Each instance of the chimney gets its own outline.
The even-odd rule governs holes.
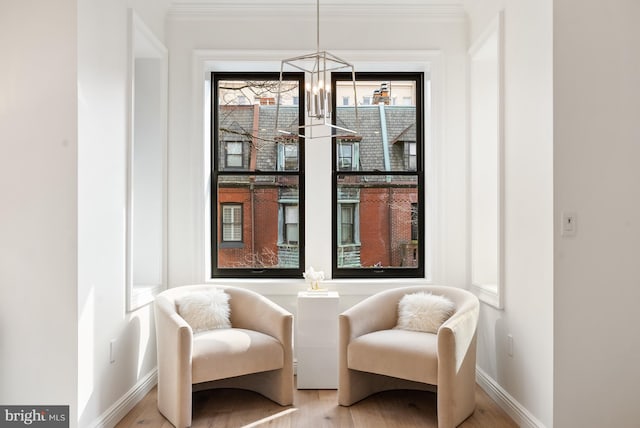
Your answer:
[[[373,105],[383,104],[388,105],[390,104],[390,100],[388,86],[388,82],[383,82],[379,89],[374,90],[373,95]]]

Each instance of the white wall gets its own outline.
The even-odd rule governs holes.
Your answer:
[[[4,56],[0,71],[0,138],[3,154],[0,158],[0,194],[3,202],[0,217],[0,401],[4,404],[67,404],[71,406],[71,427],[90,425],[156,366],[150,308],[125,315],[124,252],[126,80],[127,73],[126,21],[128,5],[140,6],[151,19],[151,27],[162,30],[165,8],[156,2],[93,2],[72,0],[55,2],[29,1],[1,2],[0,7],[0,50]],[[109,340],[117,339],[115,364],[109,364]]]
[[[271,10],[260,6],[219,8],[204,15],[174,13],[168,17],[167,38],[170,52],[169,197],[170,287],[206,280],[204,254],[206,218],[205,213],[204,167],[206,155],[203,133],[203,71],[197,69],[194,53],[206,50],[225,50],[236,53],[265,50],[307,53],[315,49],[315,9],[309,1],[305,6]],[[437,183],[430,183],[432,191],[443,201],[436,213],[442,221],[437,228],[439,241],[434,251],[439,257],[434,273],[435,281],[464,287],[466,263],[464,258],[466,241],[465,196],[465,88],[466,22],[461,6],[448,15],[431,16],[422,8],[401,11],[388,5],[381,14],[378,1],[371,5],[363,4],[345,8],[333,5],[321,6],[321,48],[331,51],[355,52],[361,57],[370,51],[431,50],[440,52],[438,80],[434,89],[442,103],[437,106],[439,134],[436,168]],[[308,154],[317,173],[310,174],[307,211],[317,219],[306,218],[315,230],[307,233],[307,264],[326,271],[330,270],[330,198],[330,147],[308,146]],[[301,281],[279,281],[251,282],[254,287],[295,311],[295,292],[305,288]],[[402,282],[351,282],[351,292],[359,296],[346,305],[378,289]],[[329,283],[329,287],[337,289],[344,295],[347,284],[343,281]],[[274,70],[279,71],[279,59]],[[318,182],[326,183],[320,188]]]
[[[49,3],[24,1],[0,4],[0,45],[5,64],[0,70],[0,140],[3,150],[0,172],[0,292],[0,403],[60,402],[72,405],[72,420],[84,427],[100,417],[154,368],[156,354],[149,306],[130,314],[125,313],[126,9],[132,5],[161,40],[165,2],[123,0],[95,2],[83,0]],[[551,127],[551,1],[510,2],[506,8],[507,48],[507,151],[506,300],[504,312],[483,306],[478,366],[546,426],[552,426],[552,379],[553,229]],[[313,8],[301,8],[296,19],[278,13],[251,15],[244,11],[202,15],[197,19],[170,17],[167,36],[171,59],[170,164],[170,285],[204,281],[202,238],[203,172],[202,105],[198,104],[202,83],[194,68],[193,49],[258,49],[311,51],[315,45]],[[466,286],[465,55],[468,44],[466,24],[461,19],[397,12],[382,16],[371,7],[331,13],[322,23],[323,47],[329,50],[361,50],[432,49],[442,51],[442,123],[436,187],[441,199],[438,250],[442,255],[433,271],[439,283]],[[554,415],[558,425],[575,414],[578,406],[557,379],[588,382],[571,358],[585,355],[592,336],[577,327],[591,312],[572,312],[575,294],[584,293],[582,283],[622,278],[613,271],[615,262],[633,263],[616,251],[605,258],[608,269],[598,276],[571,271],[573,264],[592,265],[589,252],[573,248],[579,239],[615,239],[598,232],[584,235],[591,222],[601,227],[600,210],[579,187],[574,175],[567,172],[556,190],[579,215],[578,239],[558,242],[557,306],[565,325],[556,324],[556,340],[581,345],[574,348],[558,346],[556,368],[567,374],[556,377],[556,403],[568,406]],[[562,137],[556,171],[598,171],[596,141],[610,141],[593,119],[591,139],[587,159],[572,170],[576,146],[586,137],[568,126],[556,128],[556,138]],[[472,40],[506,0],[469,3]],[[631,160],[633,127],[624,121],[613,160]],[[611,242],[629,253],[639,234],[630,214],[628,224],[615,225],[628,237]],[[303,286],[294,282],[279,288],[273,297],[295,311],[295,291]],[[638,205],[620,193],[601,191],[603,197],[637,217]],[[556,110],[586,91],[587,77],[556,99]],[[351,302],[390,283],[351,283]],[[627,88],[617,87],[613,103],[625,102],[626,112],[636,113]],[[579,46],[565,30],[556,46],[565,55]],[[624,302],[638,296],[628,280],[615,282]],[[628,166],[615,174],[616,184],[639,182]],[[556,26],[573,29],[573,10],[561,10]],[[576,72],[566,59],[566,75],[556,70],[556,78],[572,82]],[[514,334],[514,358],[506,358],[505,334]],[[109,363],[109,342],[115,338],[115,363]],[[627,45],[616,39],[619,63]],[[632,364],[625,355],[616,355],[621,367]],[[565,245],[577,258],[561,259]],[[571,125],[580,120],[568,113],[562,119]],[[601,186],[594,176],[587,190]],[[570,56],[587,63],[591,55]],[[625,24],[622,14],[609,25]],[[586,19],[603,11],[587,9]],[[629,81],[638,63],[630,61]],[[588,71],[607,74],[604,65]],[[592,309],[599,295],[587,296]],[[623,36],[638,34],[624,26]],[[636,188],[621,188],[633,196]],[[626,404],[623,395],[611,397]],[[639,350],[627,342],[631,354]],[[610,108],[610,120],[619,119]],[[618,310],[605,314],[615,318]]]
[[[76,415],[77,345],[76,290],[77,266],[77,182],[76,161],[77,152],[76,41],[76,0],[50,2],[23,0],[0,2],[0,51],[3,55],[0,72],[0,263],[0,404],[39,405],[49,404],[70,405],[72,421]]]
[[[640,42],[640,3],[634,0],[618,0],[613,2],[556,0],[554,4],[554,147],[555,234],[554,427],[638,427],[638,397],[640,345],[637,316],[640,297],[640,169],[638,165],[640,153],[640,58],[637,53]],[[559,231],[561,213],[569,211],[577,213],[577,232],[575,237],[561,237]]]
[[[553,408],[553,183],[552,0],[529,0],[514,2],[503,0],[464,1],[470,20],[470,42],[474,41],[502,8],[505,15],[505,225],[505,283],[504,310],[497,310],[487,305],[482,306],[479,330],[478,367],[495,382],[522,407],[510,412],[519,423],[552,426]],[[507,350],[507,334],[513,335],[513,356],[509,356]]]
[[[131,313],[126,313],[125,273],[126,263],[126,174],[128,98],[127,91],[128,68],[127,43],[127,25],[128,7],[134,7],[141,18],[162,40],[164,24],[163,18],[167,3],[150,0],[130,1],[100,1],[78,0],[78,7],[78,177],[78,363],[78,426],[89,426],[98,420],[104,423],[116,422],[109,419],[119,415],[111,406],[122,406],[121,398],[153,372],[156,364],[155,334],[153,324],[153,314],[149,305]],[[110,363],[110,343],[114,339],[114,362]]]

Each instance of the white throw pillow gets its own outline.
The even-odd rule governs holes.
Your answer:
[[[398,324],[396,328],[407,330],[420,331],[432,333],[436,333],[441,325],[453,314],[455,307],[454,303],[446,297],[423,292],[404,295],[398,305]]]
[[[222,290],[218,289],[214,289],[209,291],[192,292],[176,299],[177,310],[180,316],[191,326],[194,333],[215,329],[224,328],[231,328],[230,318],[229,295]]]

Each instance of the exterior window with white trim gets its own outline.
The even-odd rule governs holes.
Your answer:
[[[242,242],[242,204],[230,204],[222,204],[222,242]]]
[[[283,242],[286,244],[298,244],[299,238],[299,224],[298,205],[284,205],[284,223],[283,232],[284,230]]]
[[[339,241],[341,245],[355,244],[355,233],[354,235],[356,221],[355,220],[355,204],[346,204],[342,203],[344,204],[340,204],[340,231],[339,229],[340,237]]]
[[[341,171],[352,171],[358,169],[359,159],[359,145],[357,139],[342,139],[338,138],[338,169]]]
[[[405,155],[405,163],[407,170],[414,171],[416,170],[416,143],[413,141],[408,141],[404,143]]]
[[[293,144],[291,141],[284,140],[278,143],[278,170],[283,171],[296,171],[298,168],[298,149],[297,138]]]
[[[226,141],[225,144],[225,164],[227,168],[243,168],[243,160],[244,156],[243,143],[242,141]]]

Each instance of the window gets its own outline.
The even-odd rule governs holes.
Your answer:
[[[221,204],[222,216],[222,223],[221,227],[222,231],[222,242],[242,242],[242,205],[238,204],[228,204]]]
[[[284,205],[284,222],[283,233],[284,231],[283,241],[285,244],[292,245],[298,245],[299,234],[298,205]]]
[[[409,141],[404,143],[405,168],[410,171],[416,171],[416,143]]]
[[[356,86],[364,101],[357,109],[357,123],[354,106],[337,106],[333,120],[345,127],[358,130],[358,136],[335,135],[333,145],[333,176],[332,210],[333,274],[334,278],[424,277],[424,176],[422,155],[424,143],[423,106],[423,73],[356,73]],[[332,90],[340,100],[341,95],[352,89],[350,74],[332,73]],[[390,101],[395,97],[401,97],[410,105],[395,105]]]
[[[357,137],[345,137],[337,139],[338,149],[338,169],[341,171],[357,170],[359,161],[359,146]]]
[[[231,168],[243,168],[243,141],[227,141],[225,144],[225,163],[226,167]]]
[[[355,219],[354,215],[355,211],[355,204],[341,204],[340,209],[340,219],[339,223],[340,227],[339,231],[340,239],[339,238],[340,245],[344,245],[355,244],[354,233],[354,229]]]
[[[153,34],[132,8],[128,11],[128,64],[127,85],[128,89],[127,110],[127,161],[126,248],[126,291],[127,311],[133,311],[153,301],[155,297],[167,285],[167,161],[168,50]]]
[[[416,242],[419,238],[418,215],[418,206],[416,203],[412,203],[411,206],[411,240]]]
[[[278,171],[296,171],[298,168],[298,143],[297,138],[280,138],[278,141]]]
[[[501,309],[504,304],[504,180],[504,76],[504,14],[500,11],[469,49],[469,168],[470,186],[468,199],[470,216],[468,240],[470,249],[469,259],[471,288],[483,302]]]
[[[303,77],[302,73],[285,75],[285,84],[279,86],[279,73],[212,73],[212,131],[211,145],[212,163],[211,206],[211,260],[213,277],[301,277],[304,265],[304,213],[297,208],[304,205],[304,145],[299,143],[297,138],[283,137],[273,129],[277,113],[279,122],[296,127],[302,125],[304,105],[299,105]],[[278,98],[279,91],[283,103],[278,110],[272,101]],[[247,100],[260,100],[250,105]]]

